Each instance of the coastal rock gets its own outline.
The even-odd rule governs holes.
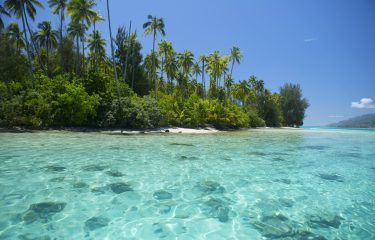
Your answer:
[[[108,225],[109,221],[107,218],[101,217],[93,217],[85,221],[85,229],[91,231],[101,228],[106,227]]]
[[[173,195],[170,193],[164,190],[160,190],[155,192],[154,191],[153,197],[158,200],[165,200],[172,199]]]
[[[129,184],[122,182],[116,182],[118,183],[113,183],[108,185],[113,192],[117,194],[121,194],[121,193],[129,191],[133,191],[133,189],[130,184]]]

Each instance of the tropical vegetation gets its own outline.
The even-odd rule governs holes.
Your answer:
[[[133,128],[142,129],[168,125],[192,127],[203,127],[209,125],[222,129],[235,129],[245,127],[272,126],[302,126],[308,102],[302,96],[302,91],[299,85],[288,83],[281,87],[279,92],[273,92],[265,88],[265,82],[253,75],[246,79],[234,79],[233,73],[241,63],[243,56],[239,47],[233,46],[226,55],[216,50],[196,56],[189,49],[179,53],[174,49],[173,44],[165,39],[166,27],[163,18],[149,15],[142,27],[145,34],[152,37],[152,51],[143,56],[141,43],[136,30],[132,30],[132,25],[118,27],[116,31],[112,32],[110,9],[110,0],[106,1],[106,16],[102,16],[95,8],[97,3],[93,0],[48,0],[51,13],[59,17],[58,26],[54,27],[50,21],[44,21],[35,25],[35,30],[30,25],[30,21],[34,21],[38,10],[44,6],[37,0],[6,0],[0,7],[0,125],[9,127],[16,126],[34,127],[39,128],[76,126]],[[97,27],[107,21],[110,35],[109,40],[105,40]],[[20,21],[11,22],[12,17]]]

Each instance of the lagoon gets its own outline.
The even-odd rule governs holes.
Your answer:
[[[337,129],[308,129],[262,129],[206,134],[146,134],[126,136],[100,133],[46,132],[24,133],[0,133],[0,239],[254,239],[375,239],[375,132]]]

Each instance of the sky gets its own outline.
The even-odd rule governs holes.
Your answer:
[[[275,92],[286,82],[301,84],[304,97],[308,99],[310,106],[307,110],[304,125],[311,126],[322,125],[369,113],[375,113],[375,0],[231,0],[191,0],[187,1],[165,0],[139,0],[135,1],[111,0],[110,4],[112,27],[114,34],[119,26],[128,26],[131,19],[134,30],[136,28],[143,47],[143,55],[152,49],[152,37],[143,34],[142,24],[146,21],[149,14],[164,18],[167,41],[171,41],[176,51],[190,50],[197,56],[219,50],[223,54],[228,54],[231,46],[239,46],[244,57],[240,65],[234,68],[233,76],[236,81],[247,79],[251,74],[263,80],[267,88]],[[58,17],[52,15],[46,0],[39,0],[44,4],[45,9],[39,9],[35,23],[49,19],[56,28],[59,23]],[[109,39],[108,22],[102,22],[97,25],[104,38]],[[106,1],[98,0],[96,8],[107,20]],[[5,18],[5,23],[12,21]]]

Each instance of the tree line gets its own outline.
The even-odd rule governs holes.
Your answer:
[[[0,6],[0,125],[9,126],[57,127],[62,126],[116,127],[137,128],[150,128],[162,125],[173,125],[195,127],[210,125],[224,129],[246,127],[269,126],[302,126],[308,102],[302,96],[302,90],[298,84],[284,84],[278,93],[266,89],[264,81],[252,76],[244,80],[233,80],[233,72],[244,58],[239,47],[233,45],[228,54],[223,54],[219,51],[196,56],[190,51],[176,52],[171,42],[164,39],[166,35],[164,19],[149,15],[141,30],[152,38],[152,51],[143,56],[141,52],[142,48],[137,31],[132,25],[119,27],[113,34],[112,30],[109,0],[106,1],[106,18],[95,10],[96,2],[92,0],[49,0],[48,4],[52,13],[59,17],[59,26],[55,29],[49,20],[38,23],[36,29],[30,28],[30,21],[35,21],[37,10],[44,7],[38,0],[4,0],[4,6]],[[103,38],[96,25],[107,22],[110,35],[109,45],[111,51],[108,55],[106,49],[107,41]],[[3,18],[15,18],[20,20],[21,26],[16,22],[11,22],[5,26]]]

